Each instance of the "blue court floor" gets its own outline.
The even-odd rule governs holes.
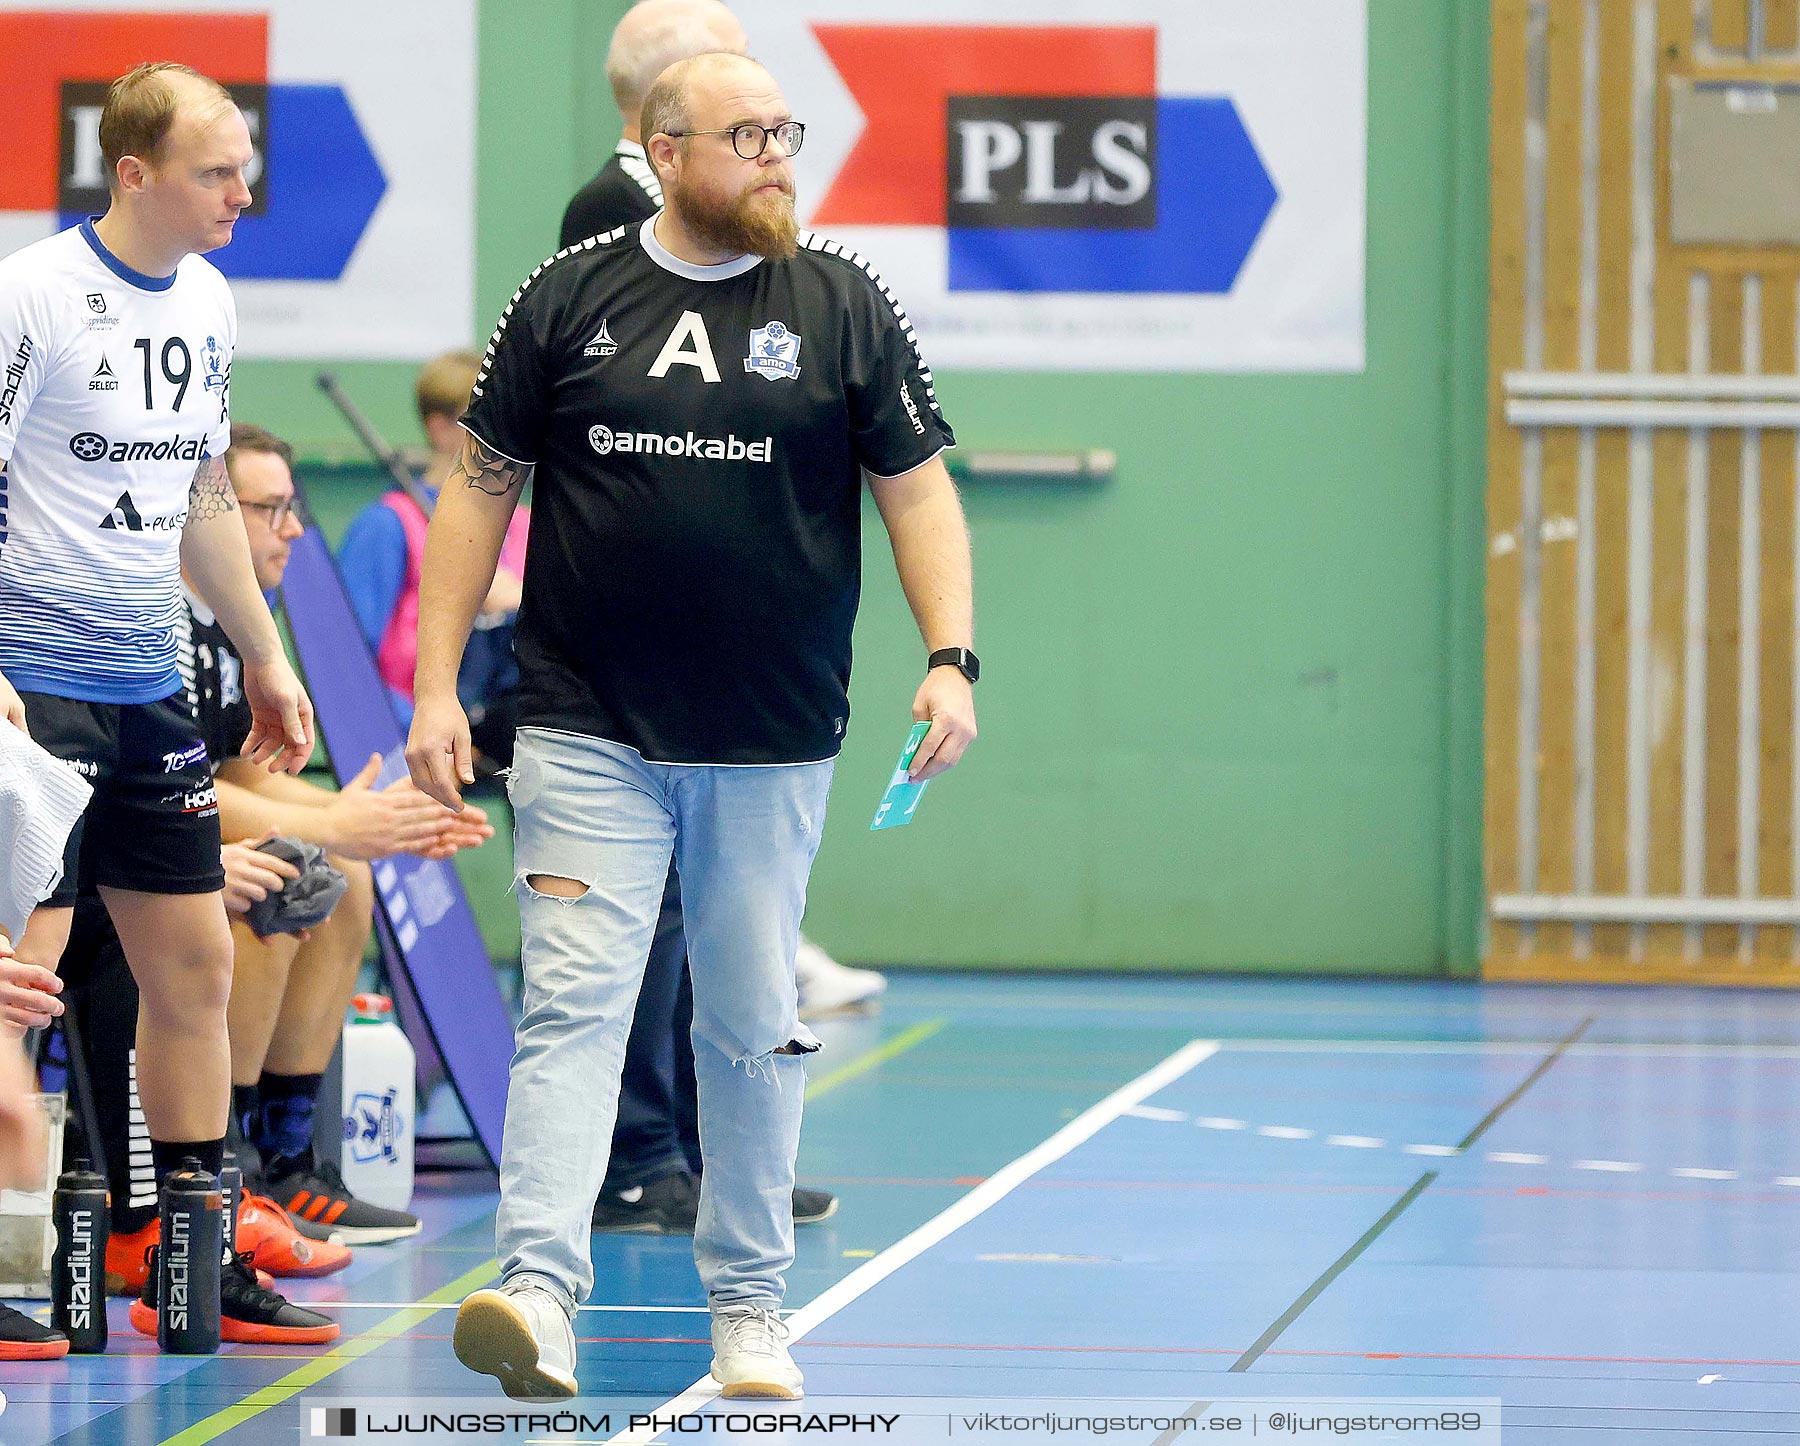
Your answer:
[[[1499,1398],[1505,1440],[1526,1443],[1745,1443],[1800,1439],[1800,1000],[1789,994],[1352,982],[898,976],[879,1017],[831,1022],[812,1074],[800,1175],[842,1196],[837,1217],[801,1231],[788,1301],[812,1404],[843,1397],[1014,1401],[1128,1398],[1186,1405],[1256,1398]],[[493,1381],[464,1372],[449,1348],[454,1301],[493,1275],[491,1176],[426,1177],[415,1202],[428,1227],[417,1241],[362,1250],[344,1275],[290,1283],[292,1297],[342,1315],[345,1337],[329,1352],[227,1346],[216,1358],[164,1358],[113,1309],[109,1354],[0,1368],[1,1444],[309,1440],[310,1406],[418,1397],[503,1405]],[[578,1320],[582,1394],[660,1406],[705,1376],[707,1322],[686,1239],[596,1235],[597,1294]]]

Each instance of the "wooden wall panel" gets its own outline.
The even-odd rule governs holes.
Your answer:
[[[1574,852],[1576,621],[1577,541],[1565,524],[1577,516],[1580,435],[1574,428],[1548,430],[1543,443],[1543,512],[1540,675],[1538,889],[1560,895],[1574,888]],[[1555,372],[1579,370],[1582,249],[1583,48],[1586,0],[1550,0],[1548,41],[1547,176],[1545,222],[1544,367]],[[1539,952],[1566,953],[1573,947],[1573,929],[1567,924],[1545,924],[1538,927],[1536,945]]]
[[[1523,363],[1525,273],[1525,135],[1527,56],[1527,0],[1496,0],[1493,17],[1491,172],[1490,352],[1489,411],[1488,565],[1486,582],[1484,871],[1490,895],[1518,887],[1517,847],[1520,558],[1518,540],[1521,506],[1520,481],[1523,452],[1521,434],[1505,420],[1502,375]],[[1493,923],[1488,932],[1488,952],[1506,957],[1519,954],[1519,929],[1509,924]]]
[[[1628,892],[1627,776],[1629,707],[1628,633],[1629,434],[1609,428],[1596,437],[1595,598],[1596,615],[1595,888],[1604,895]],[[1634,8],[1602,4],[1600,10],[1598,124],[1597,366],[1601,371],[1626,372],[1632,365],[1631,266],[1633,230]],[[1593,931],[1593,953],[1623,955],[1631,949],[1631,930],[1624,926],[1597,926]]]
[[[1663,898],[1683,893],[1683,785],[1688,770],[1683,723],[1688,697],[1698,688],[1705,717],[1702,876],[1708,897],[1739,895],[1740,599],[1743,595],[1742,431],[1723,427],[1708,434],[1703,470],[1706,664],[1702,677],[1686,676],[1689,434],[1672,428],[1651,431],[1648,892]],[[1655,250],[1650,302],[1651,369],[1663,375],[1744,370],[1745,276],[1754,276],[1761,373],[1795,375],[1800,250],[1674,247],[1666,242],[1669,77],[1800,82],[1800,0],[1766,0],[1765,61],[1749,62],[1750,7],[1746,0],[1711,0],[1707,32],[1696,39],[1697,0],[1655,0]],[[1529,9],[1528,0],[1494,0],[1492,305],[1487,776],[1488,880],[1493,892],[1518,892],[1520,511],[1523,432],[1505,422],[1503,373],[1523,366]],[[1793,897],[1796,649],[1796,433],[1785,429],[1761,437],[1756,569],[1755,892],[1764,899]],[[1595,433],[1594,891],[1629,894],[1631,432],[1620,426]],[[1577,545],[1565,520],[1578,516],[1579,428],[1544,427],[1542,597],[1538,892],[1569,895],[1575,886]],[[1737,925],[1703,928],[1696,957],[1684,925],[1593,927],[1588,959],[1573,925],[1495,926],[1490,930],[1489,976],[1800,984],[1800,940],[1789,926],[1752,930],[1748,957],[1740,961]],[[1563,374],[1581,371],[1583,0],[1549,0],[1543,85],[1548,107],[1542,369]],[[1595,370],[1632,371],[1636,0],[1600,0]],[[1706,294],[1702,333],[1689,338],[1689,297],[1697,277]]]
[[[1739,562],[1741,523],[1741,453],[1739,433],[1720,431],[1710,434],[1708,451],[1707,650],[1705,888],[1708,895],[1729,897],[1737,894],[1737,833],[1739,633]],[[1711,369],[1716,373],[1742,372],[1743,290],[1740,277],[1715,277],[1711,286],[1708,311]],[[1738,936],[1735,926],[1712,926],[1703,931],[1703,952],[1722,957],[1736,955]]]

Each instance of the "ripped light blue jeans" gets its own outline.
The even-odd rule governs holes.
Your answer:
[[[509,786],[516,827],[516,886],[522,918],[524,995],[507,1103],[496,1232],[502,1275],[539,1277],[572,1309],[591,1292],[590,1216],[607,1167],[625,1047],[672,855],[680,875],[694,998],[693,1036],[703,1161],[695,1256],[710,1303],[779,1307],[793,1253],[792,1193],[806,1078],[804,1057],[820,1044],[798,1019],[794,961],[809,874],[821,837],[834,761],[762,768],[652,764],[631,748],[583,735],[527,727],[519,731]],[[586,889],[577,899],[554,898],[531,886],[539,875],[572,880]]]

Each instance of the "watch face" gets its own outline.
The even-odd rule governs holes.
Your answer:
[[[971,650],[960,648],[945,648],[932,653],[928,659],[928,666],[954,666],[972,683],[978,680],[980,669],[979,659]]]

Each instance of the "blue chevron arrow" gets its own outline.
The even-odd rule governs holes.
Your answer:
[[[264,215],[240,217],[230,245],[207,255],[230,279],[336,280],[341,276],[387,188],[386,179],[344,91],[339,86],[271,84],[268,89],[267,153],[265,173],[268,206]],[[83,218],[64,216],[63,225],[74,224]]]

